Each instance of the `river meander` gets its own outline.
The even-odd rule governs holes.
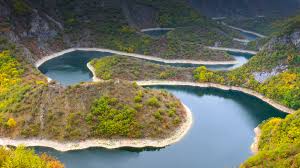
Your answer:
[[[65,152],[59,152],[50,148],[38,147],[35,148],[37,152],[46,152],[56,157],[64,163],[67,168],[97,168],[101,167],[110,168],[151,168],[156,167],[173,168],[198,167],[209,168],[236,167],[251,155],[250,146],[253,141],[254,135],[253,129],[263,121],[272,117],[283,117],[286,115],[260,100],[251,96],[239,92],[229,91],[224,91],[217,89],[200,88],[185,86],[156,86],[151,89],[165,89],[171,92],[190,108],[193,114],[194,123],[187,136],[178,143],[161,149],[155,149],[151,148],[143,149],[130,149],[132,148],[110,150],[99,148],[93,148],[84,150]],[[91,59],[111,55],[110,53],[78,51],[75,51],[50,60],[39,67],[42,73],[66,86],[82,82],[91,81],[92,75],[86,66]],[[237,53],[230,53],[239,61],[239,65],[227,66],[218,65],[214,66],[208,66],[209,69],[220,70],[230,70],[246,63],[251,56]],[[177,66],[191,67],[191,65],[182,65],[178,64]]]
[[[52,79],[57,81],[65,86],[75,84],[82,82],[92,81],[92,74],[86,65],[88,62],[95,58],[99,58],[113,55],[110,53],[95,51],[73,51],[47,61],[41,65],[38,69],[47,76]],[[235,68],[239,67],[248,62],[252,55],[239,53],[229,52],[230,56],[231,55],[237,60],[238,64],[232,65],[206,65],[208,69],[215,70],[231,70]],[[161,64],[174,66],[181,67],[197,67],[201,65],[185,64],[170,64],[153,61],[152,62]]]

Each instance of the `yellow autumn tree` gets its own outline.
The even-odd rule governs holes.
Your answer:
[[[16,127],[17,123],[13,118],[9,118],[7,122],[8,123],[6,123],[9,128],[13,128]]]

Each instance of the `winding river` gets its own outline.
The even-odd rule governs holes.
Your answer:
[[[94,51],[74,51],[72,52],[66,53],[61,56],[52,59],[42,64],[39,68],[40,71],[50,78],[57,81],[65,86],[82,82],[92,81],[92,75],[86,65],[88,62],[95,58],[99,58],[112,55],[114,54],[104,52]],[[215,70],[230,70],[239,67],[248,62],[248,60],[253,56],[250,54],[245,54],[234,52],[229,52],[229,54],[233,56],[238,63],[233,65],[206,65],[208,69]],[[171,64],[154,61],[150,61],[152,62],[161,64],[174,66],[181,67],[197,67],[201,65],[185,64]]]
[[[217,89],[207,89],[185,86],[156,86],[150,88],[157,89],[165,89],[171,92],[190,108],[193,113],[194,124],[188,134],[183,140],[176,144],[160,149],[149,148],[140,150],[127,148],[123,149],[110,150],[99,148],[93,148],[84,150],[65,152],[59,152],[52,149],[40,147],[35,148],[37,152],[46,152],[56,157],[64,163],[67,168],[97,168],[101,167],[110,168],[124,168],[141,167],[145,168],[162,167],[170,168],[177,167],[207,167],[211,168],[230,167],[236,167],[251,155],[250,145],[253,141],[254,135],[253,129],[260,123],[265,120],[272,117],[284,117],[286,114],[277,110],[260,100],[251,96],[239,92],[229,91],[224,91]],[[39,68],[45,75],[65,85],[75,84],[79,82],[90,81],[92,76],[86,65],[91,59],[111,55],[110,53],[75,51],[50,60],[41,65]],[[236,53],[230,53],[237,57],[241,57],[240,65],[225,67],[221,65],[209,67],[209,68],[219,70],[228,70],[240,66],[248,61],[251,55],[239,55]],[[178,66],[187,66],[185,65],[175,65]]]

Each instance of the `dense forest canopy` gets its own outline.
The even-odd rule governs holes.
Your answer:
[[[297,0],[250,0],[252,1],[244,0],[189,0],[192,5],[208,16],[215,17],[222,17],[227,16],[231,17],[240,16],[246,17],[265,16],[279,16],[286,15],[286,16],[294,14],[300,9],[300,2]]]

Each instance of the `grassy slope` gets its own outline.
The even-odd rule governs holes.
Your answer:
[[[81,140],[89,138],[161,138],[169,136],[177,128],[180,123],[184,121],[185,113],[179,101],[172,95],[162,91],[155,91],[142,88],[130,83],[121,81],[117,82],[109,81],[108,82],[95,84],[86,84],[74,86],[67,88],[59,88],[46,87],[36,92],[25,100],[21,110],[15,113],[22,116],[28,114],[32,114],[26,118],[20,117],[19,122],[20,124],[16,136],[14,132],[10,136],[25,137],[43,137],[48,139],[63,140]],[[44,119],[42,124],[39,116],[33,115],[44,113]],[[173,113],[169,117],[169,112]],[[39,106],[34,105],[39,104]]]
[[[119,79],[132,81],[141,80],[177,80],[188,81],[192,80],[192,75],[193,68],[181,68],[164,65],[161,65],[147,61],[119,56],[111,56],[113,57],[108,57],[97,59],[92,61],[91,64],[96,70],[96,74],[98,78],[106,80],[113,79]]]

